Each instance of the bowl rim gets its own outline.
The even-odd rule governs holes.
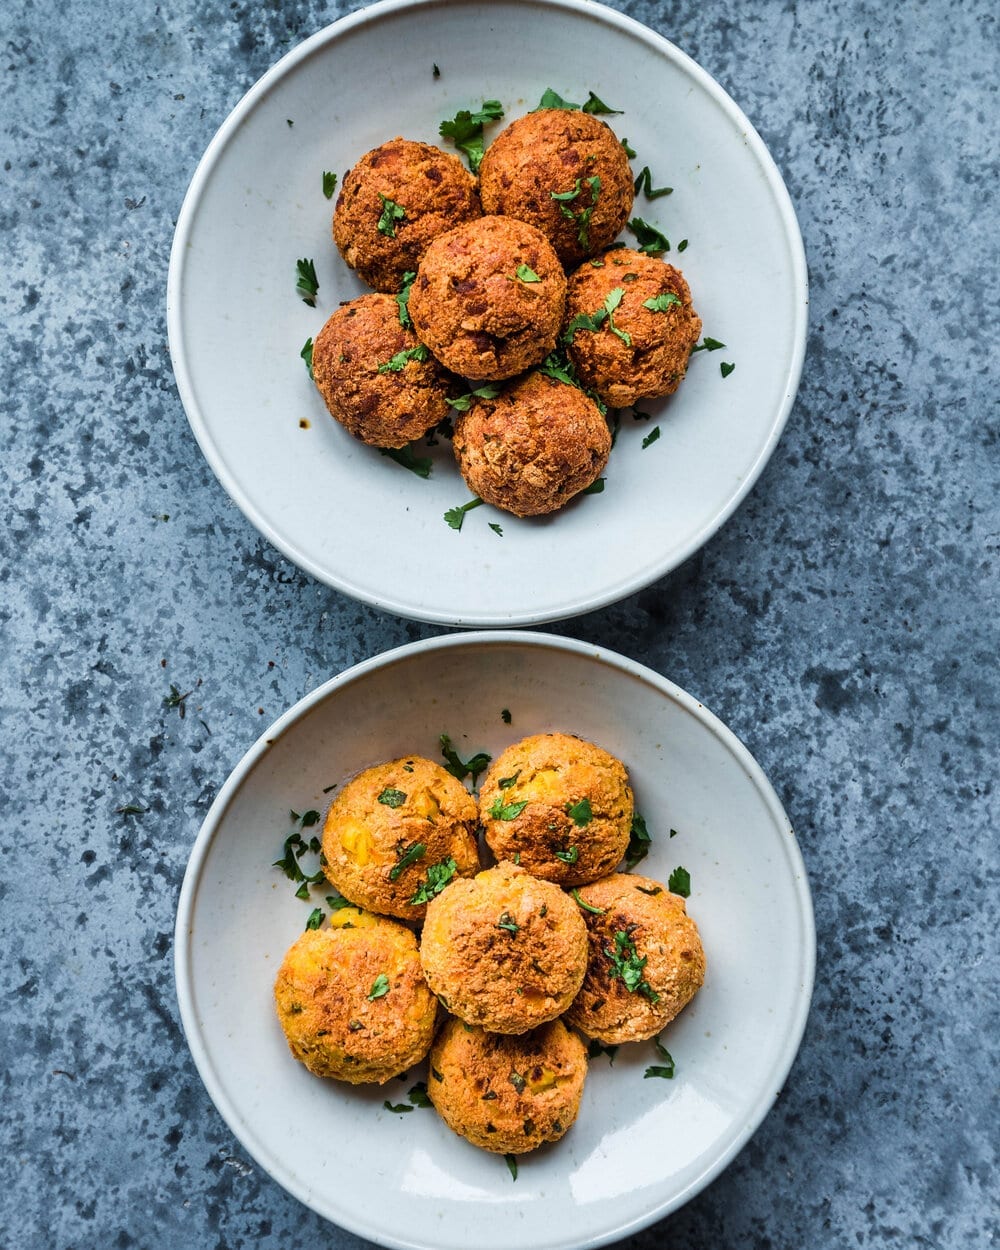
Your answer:
[[[585,598],[542,609],[522,608],[502,618],[467,607],[460,614],[425,603],[404,602],[356,584],[350,576],[329,570],[277,531],[226,464],[199,403],[184,344],[181,311],[191,235],[202,196],[220,158],[259,101],[297,65],[353,29],[405,10],[446,8],[471,0],[379,0],[331,23],[283,55],[236,103],[213,137],[196,167],[178,215],[168,266],[166,305],[169,352],[180,399],[199,447],[226,493],[260,534],[286,558],[316,580],[376,609],[432,624],[480,628],[531,626],[571,618],[619,602],[675,570],[707,543],[730,518],[758,481],[785,428],[797,395],[805,357],[809,302],[808,275],[804,244],[791,198],[776,164],[758,132],[736,102],[710,74],[671,41],[631,17],[594,0],[504,0],[529,9],[554,9],[604,23],[641,42],[674,62],[697,82],[740,130],[772,194],[792,263],[792,283],[795,293],[791,359],[784,393],[768,434],[726,504],[671,555]]]
[[[732,1143],[677,1194],[640,1216],[572,1243],[572,1250],[603,1245],[646,1227],[682,1206],[713,1181],[738,1155],[771,1109],[798,1053],[810,1009],[815,973],[816,945],[815,922],[807,871],[790,822],[765,772],[736,735],[699,700],[650,667],[601,646],[558,635],[526,631],[490,630],[437,636],[399,646],[351,666],[306,694],[274,721],[240,759],[217,794],[197,834],[185,872],[178,903],[174,947],[175,987],[184,1036],[210,1099],[232,1133],[272,1180],[317,1214],[342,1228],[395,1250],[427,1250],[427,1243],[388,1234],[376,1225],[339,1213],[336,1218],[318,1210],[307,1186],[273,1156],[251,1130],[225,1092],[199,1028],[193,988],[193,915],[208,853],[232,801],[242,785],[273,744],[315,708],[345,687],[363,680],[372,672],[434,652],[483,647],[521,647],[566,653],[597,662],[651,686],[700,721],[728,749],[755,786],[777,825],[787,827],[790,835],[780,843],[788,863],[801,922],[801,980],[794,1011],[766,1080]],[[532,1250],[570,1250],[570,1245],[557,1236]]]

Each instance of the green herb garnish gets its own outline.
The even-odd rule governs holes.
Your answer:
[[[397,352],[391,359],[378,365],[377,370],[378,374],[401,372],[411,360],[420,363],[428,360],[430,354],[428,348],[423,343],[419,343],[414,346]]]
[[[393,1113],[409,1113],[413,1111],[414,1107],[410,1105],[402,1103],[396,1104],[392,1104],[389,1100],[385,1100],[383,1104],[385,1109]]]
[[[651,838],[643,817],[638,813],[633,813],[630,832],[630,840],[626,852],[626,869],[632,869],[648,855]]]
[[[658,255],[670,250],[670,244],[663,232],[636,216],[627,223],[627,227],[636,237],[640,245],[639,250],[644,253],[652,255]]]
[[[641,446],[645,449],[658,440],[661,434],[660,427],[656,426],[643,438]]]
[[[427,1085],[423,1082],[417,1082],[408,1092],[408,1097],[410,1102],[416,1107],[427,1108],[433,1106],[427,1092]]]
[[[185,718],[186,712],[185,701],[193,691],[190,690],[182,694],[178,687],[171,683],[170,688],[170,693],[162,699],[162,705],[168,709],[177,709],[181,719]]]
[[[701,351],[713,351],[725,348],[726,344],[713,338],[706,336],[702,343],[697,345],[691,349],[691,354]]]
[[[542,281],[539,275],[526,264],[519,264],[516,269],[516,275],[517,279],[524,283],[537,283]]]
[[[583,827],[590,823],[593,817],[592,809],[589,798],[585,797],[574,804],[567,804],[565,808],[566,813],[573,819],[575,825],[579,827]]]
[[[636,151],[630,146],[627,138],[621,138],[621,145],[629,159],[634,159],[637,155]]]
[[[313,356],[313,339],[310,335],[300,352],[300,356],[306,364],[307,370],[311,379],[313,378],[312,360]]]
[[[393,200],[378,192],[382,206],[382,210],[377,225],[378,232],[389,238],[396,238],[396,222],[403,220],[405,216],[405,208]]]
[[[449,526],[457,531],[461,531],[464,520],[465,514],[469,511],[481,505],[483,501],[479,498],[476,498],[463,505],[448,510],[444,515],[444,519]]]
[[[721,362],[720,365],[720,370],[722,378],[728,377],[735,369],[735,363]]]
[[[558,851],[554,852],[555,857],[568,864],[572,864],[576,863],[579,857],[579,850],[577,845],[573,845],[566,850]]]
[[[390,984],[386,974],[380,973],[376,978],[367,997],[368,1001],[374,1001],[384,996],[389,992]]]
[[[403,805],[407,797],[406,793],[394,788],[386,787],[377,797],[377,801],[386,806],[393,808],[397,808]]]
[[[659,1077],[667,1079],[673,1079],[675,1074],[675,1064],[670,1052],[662,1045],[659,1036],[653,1042],[658,1055],[665,1061],[662,1065],[653,1065],[647,1068],[644,1074],[644,1079],[652,1077]]]
[[[300,259],[296,261],[297,277],[296,289],[305,303],[311,307],[315,307],[315,297],[318,291],[318,281],[313,259]]]
[[[513,1180],[516,1182],[518,1174],[518,1166],[516,1158],[513,1154],[508,1153],[504,1155],[504,1158]]]
[[[470,758],[467,762],[463,762],[455,750],[448,734],[442,733],[439,739],[442,755],[446,762],[445,769],[460,781],[471,775],[473,787],[479,775],[484,771],[491,761],[491,756],[484,752],[480,752]]]
[[[495,522],[489,522],[488,527],[499,536],[503,538],[503,530],[500,524]]]
[[[305,930],[314,930],[319,928],[326,914],[319,908],[314,908],[311,912],[306,922]]]
[[[311,809],[303,814],[300,818],[302,828],[308,828],[317,825],[321,818],[319,810]],[[317,847],[312,849],[319,849]]]
[[[644,166],[633,184],[636,195],[642,190],[647,199],[653,200],[672,194],[673,188],[669,187],[653,188],[649,166]]]
[[[426,845],[418,842],[412,844],[404,851],[400,853],[396,863],[389,872],[389,880],[395,882],[407,868],[425,856],[426,852]]]
[[[520,769],[515,774],[498,780],[498,788],[505,791],[515,784],[520,774]]]
[[[338,894],[339,895],[326,896],[326,903],[332,912],[355,906],[350,900]]]
[[[490,818],[506,821],[511,821],[517,818],[527,805],[527,801],[505,804],[502,798],[498,797],[489,809]]]
[[[632,993],[638,992],[644,995],[651,1003],[657,1003],[659,996],[644,977],[644,971],[648,957],[639,958],[632,938],[625,931],[617,930],[614,936],[615,948],[605,947],[604,952],[611,964],[610,979],[620,977],[627,990]]]
[[[441,892],[457,872],[457,863],[451,856],[429,867],[426,877],[408,903],[414,906],[429,902],[432,898]]]
[[[689,241],[686,238],[681,240],[677,246],[677,252],[682,253],[687,249]]]
[[[623,287],[615,287],[608,294],[602,307],[592,314],[576,314],[571,320],[561,340],[571,344],[578,330],[598,332],[607,320],[609,329],[625,342],[627,346],[631,346],[631,338],[628,333],[620,330],[614,325],[613,314],[620,304],[625,294]]]
[[[597,915],[601,915],[605,914],[607,909],[604,909],[591,905],[583,900],[579,893],[579,889],[573,888],[571,891],[571,895],[577,903],[579,907],[588,912]]]
[[[408,310],[408,303],[413,282],[416,276],[416,271],[408,271],[404,273],[400,290],[395,297],[397,303],[399,320],[402,327],[408,328],[413,325]]]
[[[324,197],[328,199],[332,198],[337,185],[337,174],[329,171],[323,171],[322,178],[322,189]]]
[[[504,114],[501,102],[494,100],[483,101],[481,109],[474,113],[468,110],[460,110],[451,121],[442,121],[439,127],[439,133],[442,137],[450,139],[459,151],[465,155],[472,173],[477,173],[484,154],[483,128],[485,124],[502,119]]]
[[[618,1049],[618,1045],[604,1045],[595,1039],[589,1043],[588,1050],[588,1059],[594,1059],[603,1054],[609,1058],[609,1063],[612,1067]]]
[[[672,292],[665,292],[644,301],[642,306],[650,311],[666,313],[671,306],[680,306],[681,302],[680,298]]]
[[[504,911],[501,915],[497,923],[497,927],[505,930],[516,936],[520,926],[514,920],[508,911]]]
[[[565,100],[550,88],[546,88],[537,107],[533,111],[540,111],[544,109],[562,109],[568,111],[580,111],[581,105]]]
[[[581,495],[599,494],[605,491],[606,478],[599,478],[578,493]]]
[[[600,194],[601,182],[599,175],[593,175],[585,179],[576,178],[574,186],[570,191],[559,193],[551,192],[549,197],[558,202],[562,216],[575,223],[578,227],[577,238],[581,247],[585,249],[589,248],[589,223]],[[579,197],[583,189],[584,184],[590,189],[590,203],[576,211],[568,205]]]
[[[610,107],[597,97],[593,91],[590,90],[587,101],[582,105],[582,112],[596,115],[600,114],[607,115],[621,115],[624,111],[614,109]]]
[[[422,478],[426,479],[430,477],[433,462],[430,458],[416,456],[411,445],[407,445],[401,448],[379,448],[380,454],[388,457],[400,465]]]
[[[509,709],[505,707],[501,711],[501,718],[503,723],[509,725],[512,723],[512,715]]]
[[[470,391],[465,394],[449,400],[452,407],[456,410],[462,412],[468,411],[472,404],[473,399],[494,399],[501,393],[501,386],[494,384],[488,384]]]
[[[690,897],[690,890],[691,880],[689,872],[684,868],[679,866],[673,870],[668,879],[668,888],[670,892],[685,898]]]
[[[663,891],[661,886],[657,885],[651,888],[647,888],[642,886],[636,885],[636,889],[640,892],[652,897],[661,894]]]

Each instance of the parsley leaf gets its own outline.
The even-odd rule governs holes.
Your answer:
[[[518,1166],[516,1158],[513,1154],[508,1153],[504,1155],[504,1159],[514,1181],[516,1182],[518,1174]]]
[[[516,276],[522,283],[536,283],[541,282],[540,276],[526,264],[519,264],[516,269]]]
[[[389,238],[396,238],[396,222],[403,220],[406,214],[404,207],[379,192],[379,198],[382,204],[382,210],[377,225],[378,232]]]
[[[408,310],[408,302],[413,282],[416,276],[416,271],[408,271],[404,273],[400,290],[395,297],[398,307],[399,323],[405,328],[412,327],[412,322]]]
[[[588,1052],[588,1059],[594,1059],[603,1054],[609,1058],[609,1063],[612,1067],[618,1049],[618,1045],[604,1045],[595,1039],[589,1043]]]
[[[471,171],[477,173],[484,154],[483,125],[502,119],[504,114],[501,102],[494,100],[483,101],[481,109],[474,113],[468,110],[460,110],[453,119],[440,122],[439,133],[442,137],[451,139],[457,149],[465,155]]]
[[[673,188],[669,187],[653,188],[649,166],[644,166],[634,183],[634,190],[637,195],[642,190],[648,200],[653,200],[672,194]]]
[[[323,171],[322,178],[322,189],[324,197],[329,200],[333,195],[337,184],[337,174],[329,171]]]
[[[550,353],[538,367],[538,371],[549,377],[580,389],[580,383],[576,377],[574,367],[557,349]]]
[[[621,138],[621,145],[629,159],[634,159],[637,155],[636,151],[630,146],[627,138]]]
[[[383,1104],[385,1109],[393,1113],[409,1113],[413,1111],[414,1107],[410,1105],[402,1103],[396,1104],[392,1104],[387,1098]]]
[[[409,904],[415,906],[429,902],[432,898],[441,892],[457,872],[457,863],[451,856],[429,867],[425,879],[418,888],[414,895],[408,900]]]
[[[422,478],[426,479],[430,477],[433,462],[429,457],[416,457],[410,444],[400,448],[379,448],[380,454],[388,457],[400,465]]]
[[[555,857],[568,864],[572,864],[576,863],[579,857],[579,850],[577,845],[572,845],[569,849],[560,851],[554,851]]]
[[[461,531],[464,520],[465,514],[469,511],[481,505],[483,501],[477,497],[465,504],[448,510],[444,515],[444,519],[449,526],[457,531]]]
[[[308,918],[305,926],[306,930],[314,930],[319,928],[326,914],[319,908],[314,908],[311,912]]]
[[[503,722],[509,726],[512,722],[512,714],[508,708],[503,708],[501,711],[501,718]]]
[[[318,291],[318,281],[313,259],[300,259],[296,261],[297,275],[296,289],[306,304],[312,307],[316,304],[315,297]]]
[[[583,495],[598,494],[603,493],[605,489],[606,479],[602,477],[599,477],[587,487],[580,491],[579,494]]]
[[[409,1090],[408,1095],[409,1100],[414,1106],[423,1108],[432,1107],[433,1105],[428,1095],[426,1083],[422,1082],[418,1082]]]
[[[310,809],[301,816],[300,820],[302,828],[308,828],[314,826],[319,823],[321,817],[318,811],[314,809]]]
[[[585,797],[574,804],[567,804],[565,808],[566,813],[573,819],[575,825],[579,827],[583,827],[590,823],[593,817],[592,809],[589,798]]]
[[[600,114],[607,115],[621,115],[624,111],[613,109],[606,104],[590,90],[587,101],[582,106],[582,112],[596,115]]]
[[[661,434],[660,427],[656,426],[643,438],[641,446],[645,449],[658,440]]]
[[[331,912],[341,910],[347,907],[352,907],[356,905],[350,902],[351,901],[340,895],[335,895],[331,896],[326,896],[326,900],[327,906],[331,908]]]
[[[506,821],[511,821],[517,818],[527,805],[527,801],[505,804],[502,798],[498,797],[489,808],[488,813],[491,818]]]
[[[396,863],[389,872],[389,880],[395,882],[406,868],[407,868],[426,855],[426,847],[424,843],[417,842],[412,844],[400,854]]]
[[[376,978],[367,997],[368,1001],[373,1001],[386,995],[389,991],[390,986],[388,978],[385,973],[380,973]]]
[[[615,287],[608,294],[602,307],[592,314],[576,314],[570,321],[561,339],[565,342],[571,344],[576,333],[580,330],[596,332],[607,322],[610,330],[625,342],[626,346],[631,346],[631,338],[628,333],[620,330],[614,325],[613,314],[620,304],[625,294],[623,287]]]
[[[677,251],[682,254],[687,248],[689,242],[687,238],[686,238],[681,240],[677,246]]]
[[[670,892],[685,898],[690,897],[690,889],[691,881],[689,872],[684,868],[680,866],[673,870],[668,879],[668,888]]]
[[[540,111],[544,109],[561,109],[569,111],[580,111],[581,105],[565,100],[550,88],[546,88],[537,107],[533,111]]]
[[[485,399],[494,399],[501,393],[501,387],[496,384],[488,384],[468,392],[464,395],[453,398],[448,401],[455,410],[462,412],[467,412],[472,405],[472,400],[478,398]]]
[[[659,996],[652,988],[644,976],[644,970],[649,957],[643,956],[640,960],[633,939],[625,931],[617,930],[614,936],[615,948],[605,947],[603,952],[608,958],[611,965],[610,978],[620,977],[629,993],[639,992],[654,1004],[659,1000]]]
[[[420,363],[428,360],[430,354],[428,348],[423,343],[419,343],[414,346],[397,352],[389,361],[377,365],[377,373],[382,374],[390,372],[394,373],[402,371],[411,360]]]
[[[439,740],[442,755],[446,762],[445,769],[460,781],[470,774],[473,787],[479,775],[484,771],[491,761],[491,756],[483,752],[478,753],[465,762],[461,760],[454,748],[448,733],[442,733]]]
[[[394,788],[386,787],[377,797],[377,801],[382,804],[393,808],[397,808],[403,805],[407,797],[406,793]]]
[[[642,306],[650,311],[666,313],[671,306],[680,306],[681,302],[680,298],[672,292],[665,292],[644,301]]]
[[[600,177],[595,174],[585,179],[577,178],[573,188],[566,192],[550,192],[550,197],[558,202],[562,216],[574,222],[578,227],[577,238],[581,247],[585,249],[589,248],[589,223],[600,194],[601,186]],[[590,191],[589,203],[577,211],[568,206],[582,194],[584,183]]]
[[[497,923],[497,927],[505,930],[514,935],[518,934],[519,926],[508,911],[504,911],[501,915]]]
[[[579,893],[579,889],[573,888],[570,893],[574,899],[583,910],[596,915],[601,915],[605,914],[607,909],[600,908],[589,904],[583,900]]]
[[[300,352],[300,356],[304,361],[311,380],[313,377],[312,361],[313,355],[313,338],[309,336]]]
[[[722,378],[728,377],[735,369],[735,363],[721,362],[720,365],[720,370]]]
[[[640,245],[639,250],[644,253],[652,255],[658,255],[670,250],[670,243],[662,232],[639,217],[634,217],[627,223],[627,227],[636,237]]]
[[[488,527],[499,536],[503,538],[503,530],[499,523],[493,522],[489,522]]]
[[[713,351],[725,348],[726,344],[713,338],[706,336],[702,343],[697,345],[691,349],[691,354],[701,351]]]
[[[520,769],[515,774],[498,780],[498,788],[505,791],[515,784],[520,774]]]
[[[673,1079],[674,1075],[674,1068],[672,1064],[670,1066],[660,1065],[651,1065],[647,1067],[644,1073],[644,1079],[655,1077],[660,1077],[668,1079]]]

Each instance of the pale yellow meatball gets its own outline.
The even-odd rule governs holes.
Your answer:
[[[493,1034],[452,1019],[444,1025],[431,1051],[428,1093],[435,1107],[449,1127],[475,1145],[495,1153],[523,1153],[562,1137],[577,1117],[587,1070],[587,1054],[582,1041],[557,1020],[518,1036]]]
[[[522,1033],[558,1016],[567,1009],[579,990],[587,966],[587,932],[578,907],[557,885],[536,878],[510,863],[502,863],[470,880],[457,881],[429,904],[419,947],[426,980],[448,1010],[465,1021],[499,1033]]]
[[[621,860],[629,841],[634,801],[624,765],[601,747],[562,732],[530,736],[511,746],[493,761],[480,789],[480,816],[487,843],[498,860],[512,860],[535,875],[569,887],[592,881],[609,873]]]
[[[293,1055],[317,1075],[354,1083],[383,1083],[425,1058],[433,1039],[438,1004],[423,978],[414,934],[401,924],[347,907],[334,914],[333,927],[305,931],[289,949],[276,976],[275,999],[278,1017]]]
[[[584,984],[565,1020],[602,1043],[611,1044],[648,1039],[659,1033],[692,999],[705,980],[705,956],[696,924],[687,914],[684,899],[652,879],[631,874],[615,874],[578,890],[579,898],[588,906],[584,912],[589,938],[589,964]]]
[[[422,920],[428,900],[456,876],[470,876],[479,869],[476,802],[461,783],[434,761],[413,755],[367,769],[345,784],[330,806],[325,820],[322,843],[322,862],[327,877],[348,900],[372,911],[412,920]]]

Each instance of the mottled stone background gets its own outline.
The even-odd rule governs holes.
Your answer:
[[[642,1],[620,6],[673,38],[734,94],[771,147],[796,203],[811,267],[812,321],[801,393],[778,452],[739,514],[683,569],[616,607],[557,627],[650,663],[699,696],[738,732],[767,770],[794,821],[815,891],[819,957],[814,1005],[801,1052],[777,1106],[731,1169],[682,1211],[626,1243],[631,1248],[986,1247],[996,1239],[996,878],[997,641],[998,21],[989,0],[885,4],[855,0],[683,0],[663,6]],[[0,627],[4,660],[2,762],[0,1244],[16,1248],[361,1247],[291,1199],[247,1158],[209,1103],[180,1033],[170,960],[175,903],[190,847],[213,794],[264,724],[327,676],[382,649],[437,631],[381,615],[313,582],[279,557],[229,502],[196,448],[174,387],[167,351],[163,293],[174,221],[196,162],[232,104],[290,45],[350,8],[314,1],[5,0],[0,18],[3,52],[0,391],[3,437]],[[185,718],[163,704],[171,683],[190,694]]]

